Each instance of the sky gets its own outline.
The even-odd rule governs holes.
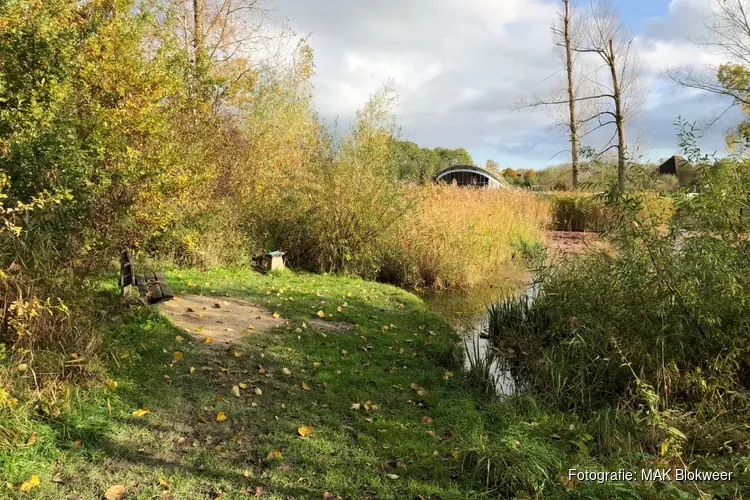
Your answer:
[[[518,109],[518,102],[533,95],[545,95],[552,91],[561,69],[553,54],[550,29],[560,2],[555,0],[311,0],[279,0],[279,12],[299,35],[306,35],[315,55],[314,100],[321,117],[347,124],[373,93],[390,81],[399,97],[394,111],[404,139],[426,147],[466,148],[478,165],[491,158],[504,167],[540,169],[567,160],[565,131],[552,128],[554,111]],[[678,88],[659,75],[671,65],[716,63],[716,56],[687,40],[702,37],[709,0],[613,0],[643,62],[645,87],[644,106],[627,128],[628,147],[644,161],[655,161],[678,153],[676,117],[701,123],[720,115],[730,103],[724,98]],[[705,153],[724,153],[724,132],[741,118],[735,109],[722,117],[698,142]]]

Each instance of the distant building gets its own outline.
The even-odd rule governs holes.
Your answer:
[[[491,188],[504,188],[508,187],[508,183],[498,175],[488,170],[472,165],[454,165],[438,172],[433,178],[436,183],[443,182],[451,184],[455,181],[458,186],[484,187]]]
[[[662,164],[658,167],[658,171],[660,175],[665,175],[669,174],[677,176],[679,171],[685,167],[693,167],[683,156],[675,155],[668,159]]]

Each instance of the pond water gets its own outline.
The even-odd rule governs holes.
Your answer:
[[[510,268],[500,276],[495,285],[472,289],[467,291],[461,290],[442,292],[433,292],[422,294],[422,298],[430,309],[446,318],[463,337],[464,343],[464,368],[468,370],[476,357],[482,359],[486,356],[488,349],[493,349],[491,342],[485,337],[488,327],[486,306],[501,299],[521,294],[533,299],[536,290],[528,285],[530,278],[526,271],[515,268]],[[517,388],[508,368],[506,358],[498,354],[494,358],[489,369],[495,381],[495,394],[501,397],[515,394]]]

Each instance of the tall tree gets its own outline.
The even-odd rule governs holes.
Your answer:
[[[632,40],[617,13],[608,2],[591,3],[590,14],[584,29],[584,38],[581,46],[573,49],[578,53],[591,54],[603,64],[602,69],[607,75],[602,75],[600,71],[595,74],[598,78],[593,81],[600,93],[590,98],[597,99],[601,106],[597,112],[588,119],[599,119],[597,128],[613,124],[616,130],[605,146],[598,154],[600,155],[612,149],[617,149],[618,186],[624,190],[627,156],[627,147],[625,135],[625,126],[639,109],[644,95],[641,76],[641,61],[632,46]]]
[[[205,55],[204,36],[204,25],[205,5],[204,0],[193,0],[193,17],[194,21],[193,26],[193,35],[194,57],[196,70],[198,71],[203,67]]]
[[[537,96],[521,106],[535,108],[540,107],[559,108],[565,106],[565,111],[560,113],[553,126],[565,129],[570,144],[571,166],[570,172],[572,184],[575,189],[578,185],[579,173],[579,158],[580,142],[585,133],[586,124],[589,120],[579,117],[590,114],[587,104],[596,97],[586,95],[588,90],[582,88],[581,80],[586,80],[578,75],[579,63],[578,54],[575,49],[579,46],[582,33],[581,18],[576,14],[577,10],[571,0],[562,0],[562,5],[558,14],[558,18],[551,28],[556,57],[565,70],[565,77],[550,97],[541,98]],[[583,105],[588,109],[580,110]]]
[[[563,10],[561,15],[562,33],[555,27],[553,27],[553,33],[562,37],[562,43],[565,53],[565,65],[567,80],[567,89],[569,118],[568,125],[570,137],[571,149],[571,176],[573,189],[577,189],[578,185],[578,167],[579,159],[578,150],[579,146],[578,129],[578,123],[576,119],[576,105],[574,81],[574,70],[572,30],[570,0],[563,0]]]

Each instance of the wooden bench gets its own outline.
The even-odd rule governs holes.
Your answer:
[[[120,285],[123,296],[129,296],[133,287],[136,287],[140,298],[149,304],[153,304],[167,300],[171,300],[174,296],[162,272],[145,272],[138,275],[135,271],[132,256],[128,250],[123,250],[120,256]]]

